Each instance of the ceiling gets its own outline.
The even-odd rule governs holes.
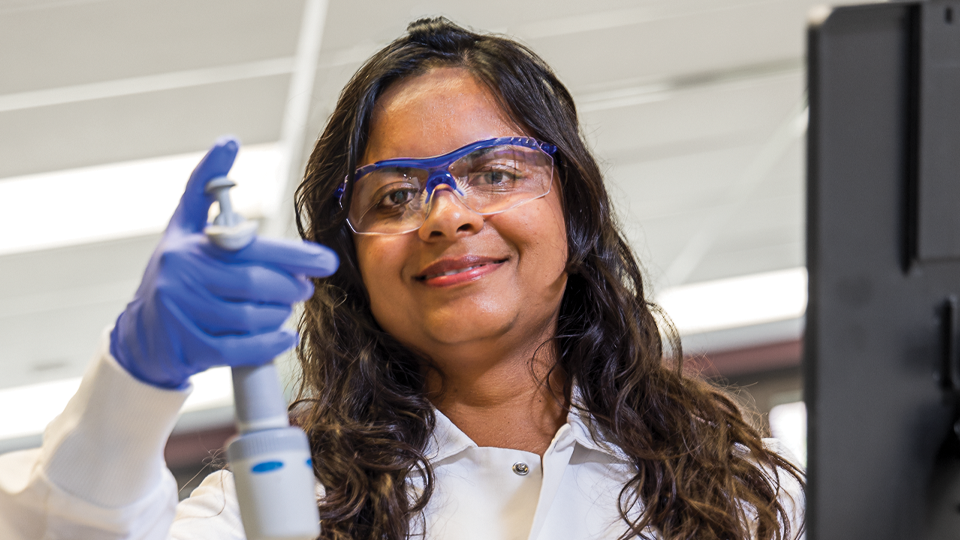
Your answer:
[[[628,0],[524,2],[506,1],[314,1],[318,52],[298,43],[305,6],[303,0],[165,0],[0,0],[0,182],[25,175],[202,151],[219,135],[233,133],[247,144],[282,143],[289,145],[294,178],[305,153],[331,111],[339,90],[367,56],[403,32],[407,23],[423,15],[443,15],[470,28],[507,33],[530,45],[553,66],[579,103],[584,135],[602,163],[624,227],[655,289],[803,266],[804,55],[806,14],[816,0]],[[0,388],[76,376],[82,372],[104,327],[116,317],[134,290],[158,235],[156,231],[100,241],[0,255]],[[273,230],[289,234],[290,204],[277,213],[263,216]],[[39,206],[35,221],[55,220]],[[16,235],[23,222],[1,234]]]

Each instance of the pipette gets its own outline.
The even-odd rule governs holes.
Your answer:
[[[248,540],[313,540],[320,535],[319,517],[310,448],[306,434],[298,427],[291,427],[275,364],[271,361],[260,366],[232,368],[236,421],[238,435],[229,442],[227,453],[235,481],[243,525]],[[225,176],[210,180],[205,192],[213,194],[219,203],[219,215],[204,231],[213,243],[224,249],[234,251],[244,248],[255,239],[256,225],[233,211],[228,190],[236,184]]]

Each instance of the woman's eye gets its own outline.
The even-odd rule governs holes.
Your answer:
[[[380,199],[378,206],[382,208],[390,209],[405,205],[412,201],[416,197],[417,190],[408,188],[404,189],[397,189],[389,192]]]
[[[479,171],[472,175],[471,182],[472,185],[484,185],[503,186],[503,185],[516,182],[519,178],[519,174],[504,170],[489,170],[485,171]]]

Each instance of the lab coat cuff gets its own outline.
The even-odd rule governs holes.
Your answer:
[[[190,388],[183,390],[162,389],[140,382],[119,365],[109,353],[109,328],[104,334],[96,357],[89,367],[78,390],[64,410],[46,429],[40,463],[50,481],[65,492],[107,508],[128,506],[155,489],[167,473],[163,457],[165,443],[176,422],[179,410],[190,393]]]

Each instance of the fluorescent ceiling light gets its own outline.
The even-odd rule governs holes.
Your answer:
[[[198,152],[9,178],[0,180],[0,229],[8,232],[0,237],[0,255],[88,243],[160,232],[164,229],[178,203],[187,179],[204,153]],[[230,175],[238,184],[231,195],[235,208],[249,218],[272,218],[277,211],[282,185],[278,176],[282,155],[279,144],[243,146]]]
[[[726,279],[695,283],[667,289],[657,296],[657,301],[665,310],[681,334],[692,334],[798,318],[804,315],[807,301],[807,277],[805,268],[800,267],[786,270],[749,275]]]
[[[10,439],[41,434],[48,423],[61,413],[79,387],[81,378],[74,378],[10,388],[0,390],[0,411],[17,411],[17,414],[0,414],[0,440]],[[233,402],[232,378],[229,367],[221,367],[209,370],[191,377],[194,388],[181,410],[181,413],[230,406]]]

